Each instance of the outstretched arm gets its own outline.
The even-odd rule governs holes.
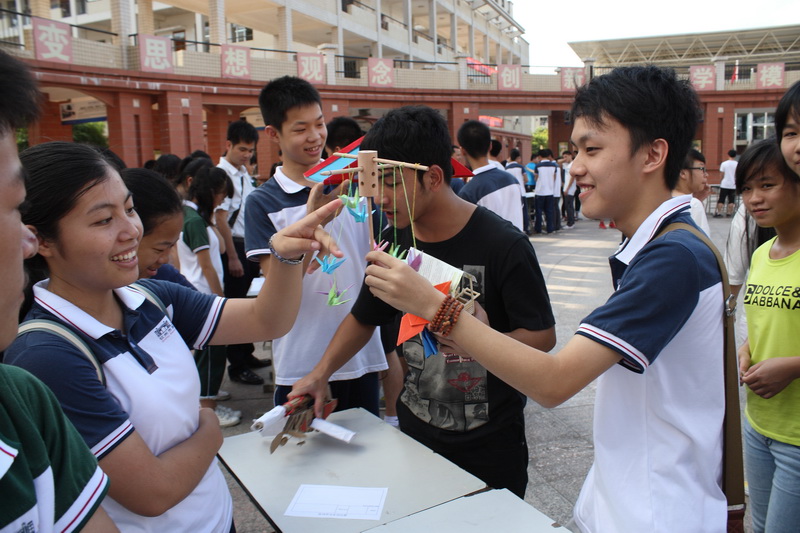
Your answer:
[[[621,359],[620,355],[611,349],[583,336],[574,336],[561,351],[555,354],[549,354],[521,343],[505,334],[495,331],[471,315],[462,312],[450,335],[455,343],[467,352],[488,370],[507,383],[546,407],[552,407],[562,403],[578,392]],[[367,267],[366,282],[372,293],[394,307],[432,321],[445,296],[405,263],[383,252],[370,252],[366,257],[372,264]]]
[[[268,274],[262,288],[256,298],[229,299],[225,306],[211,344],[233,344],[266,340],[282,336],[292,328],[299,309],[302,286],[303,266],[289,264],[272,259]],[[337,245],[320,224],[342,205],[338,199],[329,203],[295,223],[277,232],[272,239],[273,248],[279,256],[288,259],[295,259],[324,249],[338,258],[343,256]]]

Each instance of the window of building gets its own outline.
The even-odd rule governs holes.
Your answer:
[[[68,0],[51,0],[50,5],[51,9],[56,9],[60,8],[62,18],[71,16],[70,1]]]
[[[756,110],[754,111],[737,111],[735,118],[735,140],[736,144],[746,146],[754,142],[765,139],[775,134],[774,112],[763,110]]]
[[[253,30],[250,28],[235,24],[231,24],[231,42],[236,42],[253,41]]]

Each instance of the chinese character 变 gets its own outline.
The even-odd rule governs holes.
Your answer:
[[[69,27],[52,24],[40,24],[39,27],[38,39],[41,44],[45,46],[47,50],[41,54],[42,59],[54,59],[69,62],[72,58],[64,52],[69,43],[68,38]]]

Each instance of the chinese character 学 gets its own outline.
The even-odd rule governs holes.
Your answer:
[[[65,25],[53,23],[51,24],[39,23],[37,39],[46,49],[41,55],[41,59],[53,59],[65,62],[71,61],[70,55],[65,53],[69,43],[68,34],[69,36],[69,27]]]
[[[146,39],[144,43],[145,47],[145,59],[144,57],[145,66],[154,70],[169,70],[171,67],[169,44],[169,40],[153,39]]]
[[[715,88],[715,72],[713,66],[697,66],[690,69],[691,82],[697,90],[709,90]]]
[[[309,81],[318,82],[323,82],[322,61],[322,57],[318,55],[310,54],[308,55],[301,55],[298,57],[299,63],[299,77],[303,78]]]
[[[387,86],[393,84],[392,75],[392,68],[386,61],[379,61],[370,67],[370,84],[377,86]]]
[[[227,48],[224,53],[224,72],[226,76],[241,77],[249,77],[248,54],[249,50],[240,48]]]

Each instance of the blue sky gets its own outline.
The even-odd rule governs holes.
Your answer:
[[[673,0],[661,3],[643,2],[639,0],[574,0],[562,3],[544,3],[534,0],[514,0],[513,8],[514,16],[526,30],[525,38],[530,44],[530,64],[537,66],[582,66],[581,61],[566,43],[576,41],[737,30],[786,25],[800,24],[800,12],[798,0],[760,0],[756,2],[722,2],[718,0]],[[670,8],[658,12],[656,6],[666,5]]]

